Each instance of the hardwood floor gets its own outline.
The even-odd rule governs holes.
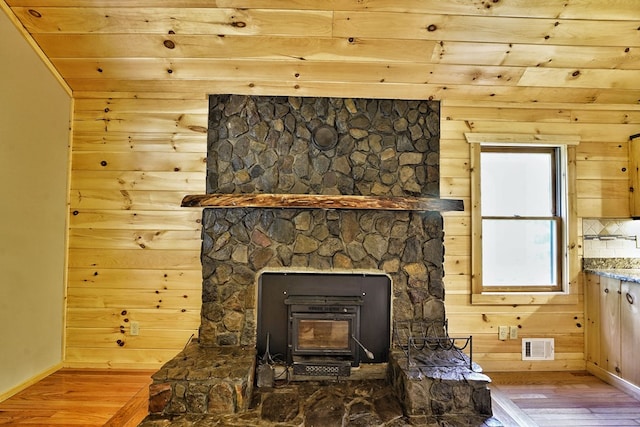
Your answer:
[[[156,371],[142,370],[101,370],[79,369],[61,369],[39,382],[8,399],[0,404],[0,425],[59,426],[98,426],[121,427],[136,426],[147,415],[148,401],[148,387],[151,382],[150,376]]]
[[[573,372],[487,373],[492,379],[492,397],[494,401],[494,415],[508,427],[515,426],[562,426],[640,426],[640,402],[588,373],[582,372]]]
[[[147,415],[148,387],[153,371],[62,369],[0,404],[0,425],[57,426],[88,426],[135,427]],[[563,426],[640,426],[640,402],[585,372],[548,372],[528,373],[491,373],[494,416],[507,427]]]

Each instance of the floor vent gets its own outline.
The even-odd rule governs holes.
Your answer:
[[[554,338],[528,338],[522,340],[522,360],[554,360]]]

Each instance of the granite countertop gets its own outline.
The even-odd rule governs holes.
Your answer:
[[[583,270],[587,273],[591,273],[628,282],[640,283],[640,259],[636,258],[583,258]]]
[[[608,277],[628,282],[640,283],[640,269],[633,268],[627,269],[612,269],[590,268],[586,268],[583,270],[587,273],[590,273],[606,277]]]

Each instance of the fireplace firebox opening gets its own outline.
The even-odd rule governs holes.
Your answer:
[[[362,363],[387,363],[390,344],[391,307],[390,278],[384,274],[300,273],[265,272],[259,277],[258,294],[257,350],[259,357],[266,355],[293,369],[293,374],[317,376],[349,376],[351,367],[358,367]]]

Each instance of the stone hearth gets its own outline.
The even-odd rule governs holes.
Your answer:
[[[387,376],[380,379],[377,372],[373,371],[372,379],[344,380],[315,380],[296,382],[277,380],[273,387],[252,389],[255,360],[255,350],[234,346],[204,347],[192,342],[186,349],[153,376],[154,383],[150,387],[150,414],[139,427],[190,426],[230,426],[333,427],[374,426],[387,427],[414,426],[502,426],[499,421],[491,417],[491,403],[487,384],[491,381],[485,375],[462,366],[469,360],[460,360],[457,366],[439,367],[416,366],[408,369],[406,355],[397,349],[391,352]]]
[[[373,274],[386,274],[391,280],[391,308],[388,323],[408,321],[445,322],[443,272],[443,222],[440,212],[356,209],[279,208],[274,206],[204,209],[202,238],[203,300],[199,338],[152,377],[150,415],[142,425],[198,425],[217,422],[222,425],[368,425],[375,420],[381,425],[438,425],[451,417],[468,420],[463,425],[477,425],[492,416],[487,378],[478,367],[453,366],[438,368],[408,365],[402,351],[389,349],[389,357],[377,357],[371,365],[382,367],[384,380],[360,379],[347,382],[335,379],[254,388],[256,366],[261,355],[257,353],[258,285],[263,272]],[[358,195],[382,197],[439,197],[439,103],[431,101],[358,100],[346,99],[263,97],[222,95],[210,97],[207,170],[207,194],[291,194]],[[328,404],[334,409],[335,424],[321,424],[314,422],[327,412]]]

